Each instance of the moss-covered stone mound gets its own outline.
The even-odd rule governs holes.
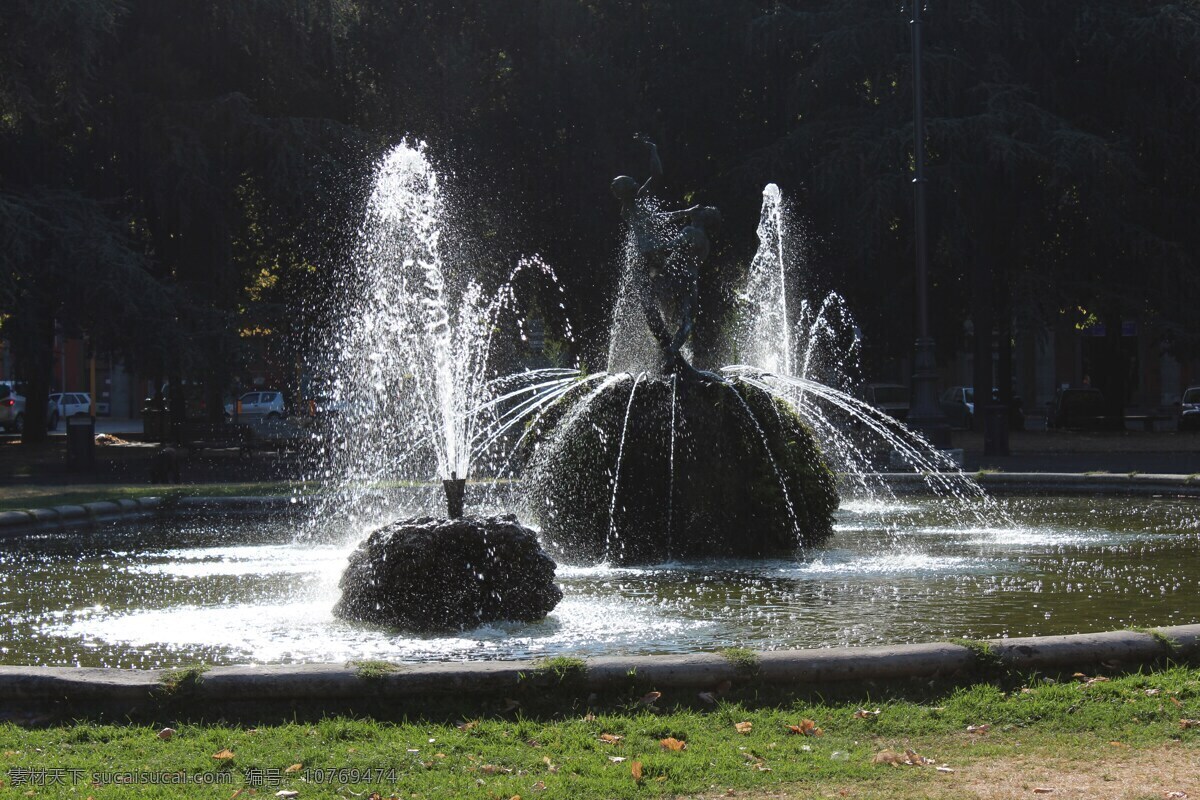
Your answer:
[[[834,480],[809,429],[786,402],[741,381],[709,382],[642,377],[635,386],[633,377],[600,388],[582,387],[550,424],[529,471],[529,511],[541,527],[544,542],[557,557],[576,563],[654,563],[676,558],[788,556],[800,547],[820,543],[831,534],[832,516],[839,502]]]
[[[540,547],[535,532],[519,524],[514,516],[444,519],[426,517],[399,521],[374,531],[354,552],[340,582],[342,595],[333,612],[339,617],[378,624],[414,632],[440,632],[462,630],[497,621],[541,621],[562,598],[562,591],[554,584],[555,563]]]

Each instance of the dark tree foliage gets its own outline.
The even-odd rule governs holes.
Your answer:
[[[1003,348],[1014,316],[1042,324],[1082,308],[1113,321],[1131,315],[1160,320],[1180,347],[1194,348],[1198,332],[1187,309],[1196,302],[1196,230],[1185,221],[1195,215],[1196,143],[1197,72],[1200,7],[1193,3],[1153,2],[1064,3],[1032,0],[953,0],[928,6],[926,78],[935,292],[941,343],[956,341],[963,318],[972,317],[977,333],[998,327]],[[908,306],[887,304],[886,296],[912,297],[909,178],[912,146],[910,44],[887,4],[853,0],[835,3],[798,3],[762,18],[757,25],[767,39],[786,41],[803,53],[791,98],[797,123],[768,149],[785,169],[810,170],[812,191],[806,205],[821,228],[832,230],[830,254],[843,258],[852,278],[846,288],[874,332],[910,330]],[[909,336],[893,338],[897,351],[907,347]],[[980,345],[990,349],[990,336],[976,335]],[[989,375],[976,377],[976,385],[988,385]]]
[[[500,276],[518,255],[539,252],[556,267],[568,290],[568,311],[583,341],[602,341],[617,277],[617,208],[606,187],[617,173],[644,177],[646,157],[631,135],[641,130],[658,141],[667,171],[657,192],[668,204],[714,203],[726,216],[702,281],[696,345],[701,358],[717,349],[735,283],[748,263],[762,185],[777,181],[818,236],[808,243],[810,289],[841,289],[860,319],[869,346],[881,356],[908,353],[912,338],[912,94],[907,11],[879,0],[546,0],[517,4],[478,0],[218,0],[198,4],[157,0],[12,0],[0,5],[0,313],[24,377],[44,392],[54,321],[125,357],[145,373],[205,380],[213,415],[250,342],[261,335],[284,363],[319,349],[337,314],[336,284],[362,208],[372,160],[404,136],[424,139],[445,172],[472,267]],[[963,338],[963,321],[972,319],[981,353],[996,328],[1005,359],[1011,324],[1042,326],[1062,317],[1153,320],[1180,355],[1197,352],[1197,187],[1200,183],[1200,4],[1165,0],[943,0],[926,8],[926,63],[934,328],[945,357]],[[563,324],[556,294],[532,298],[553,329]],[[594,365],[600,350],[579,353]]]

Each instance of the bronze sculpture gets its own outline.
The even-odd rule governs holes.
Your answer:
[[[640,185],[630,176],[619,176],[612,181],[611,190],[620,202],[622,217],[633,239],[641,263],[636,276],[636,286],[648,325],[663,354],[663,373],[706,379],[716,377],[698,371],[687,362],[681,351],[691,335],[694,325],[700,267],[712,249],[707,232],[721,221],[720,213],[715,207],[698,205],[671,212],[659,212],[653,206],[649,193],[651,184],[664,173],[656,146],[647,136],[638,133],[634,138],[647,146],[650,158],[650,177]],[[663,305],[674,306],[679,325],[673,335],[664,317]],[[661,236],[662,227],[687,220],[687,224],[674,236]]]

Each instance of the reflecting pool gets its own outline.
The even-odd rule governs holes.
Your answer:
[[[573,655],[674,653],[736,646],[773,649],[1056,634],[1200,622],[1200,506],[1190,500],[1106,498],[1025,498],[1000,501],[1013,523],[993,528],[958,523],[935,501],[908,498],[886,504],[846,501],[829,544],[791,560],[670,563],[642,568],[558,566],[565,599],[544,623],[488,626],[450,636],[412,636],[335,619],[331,613],[342,568],[360,532],[347,531],[325,543],[295,543],[296,522],[240,519],[122,523],[83,532],[57,532],[0,542],[0,663],[152,668],[190,663],[245,663],[517,659],[568,653]]]

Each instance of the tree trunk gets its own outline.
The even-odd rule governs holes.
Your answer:
[[[982,430],[986,406],[991,403],[991,391],[993,387],[993,277],[992,264],[989,255],[981,254],[976,257],[972,271],[972,316],[974,324],[974,349],[973,372],[974,404],[974,430]]]
[[[18,375],[25,384],[25,408],[23,420],[22,444],[32,444],[44,442],[48,438],[47,423],[47,409],[53,364],[54,321],[53,314],[44,309],[26,309],[29,315],[26,320],[27,327],[23,342],[14,347]]]
[[[1105,331],[1105,356],[1103,389],[1109,420],[1108,428],[1121,431],[1124,427],[1124,413],[1128,384],[1127,378],[1128,367],[1122,334],[1122,317],[1119,312],[1111,311],[1104,315]]]
[[[1012,320],[1011,299],[1007,271],[1002,266],[995,275],[998,338],[997,345],[998,354],[995,387],[997,391],[997,402],[1005,408],[1006,423],[1011,427],[1014,421],[1013,406],[1013,381]]]
[[[182,380],[178,374],[170,374],[168,388],[169,399],[168,399],[171,435],[170,439],[178,445],[182,445],[183,424],[187,417],[186,400]]]

